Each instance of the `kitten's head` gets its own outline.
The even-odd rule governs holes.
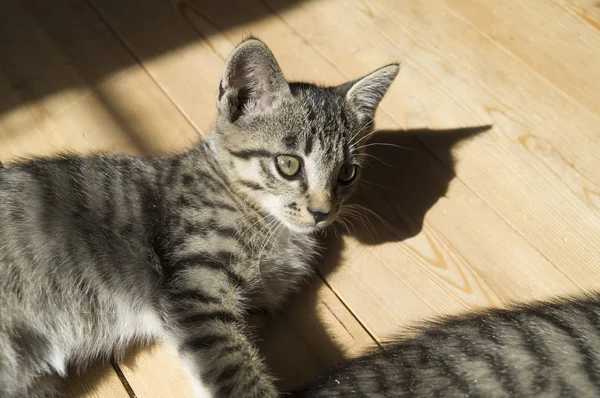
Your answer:
[[[272,53],[265,44],[256,39],[247,39],[236,48],[227,62],[218,90],[217,100],[219,113],[215,137],[216,144],[234,187],[250,201],[275,217],[291,229],[300,232],[309,232],[331,224],[340,212],[340,208],[355,188],[365,161],[363,138],[372,130],[373,119],[377,107],[399,70],[398,64],[388,65],[364,77],[340,86],[325,88],[303,83],[288,83]]]

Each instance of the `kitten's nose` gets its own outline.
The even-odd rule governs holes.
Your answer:
[[[308,208],[308,210],[313,216],[315,220],[315,223],[318,223],[326,219],[330,213],[328,211],[327,213],[319,211],[316,211],[310,208]]]

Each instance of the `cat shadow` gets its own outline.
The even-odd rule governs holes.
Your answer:
[[[261,346],[271,368],[278,379],[279,387],[284,390],[294,389],[313,379],[328,366],[343,359],[346,355],[343,348],[330,338],[327,327],[318,312],[323,312],[318,293],[331,275],[348,260],[343,254],[347,239],[352,239],[364,246],[373,246],[391,242],[399,242],[417,235],[421,231],[426,213],[440,198],[444,197],[453,178],[456,162],[451,152],[462,142],[489,130],[491,126],[472,127],[443,130],[432,129],[380,131],[369,142],[369,163],[362,173],[360,184],[348,206],[340,221],[330,228],[324,237],[326,250],[318,266],[319,277],[294,299],[286,309],[285,314],[273,320],[264,334]]]
[[[334,233],[329,233],[325,236],[327,252],[319,267],[319,273],[324,277],[335,270],[342,260],[340,256],[343,250],[344,236],[350,236],[367,246],[380,245],[389,242],[399,242],[415,236],[421,231],[426,213],[439,199],[445,196],[451,181],[455,176],[456,161],[452,153],[457,145],[490,129],[489,125],[443,130],[425,129],[380,131],[369,142],[368,163],[363,172],[357,190],[346,207],[351,210],[342,212],[339,222],[333,225]]]

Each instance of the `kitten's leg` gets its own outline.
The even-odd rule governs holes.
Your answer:
[[[197,394],[202,397],[200,385],[206,385],[218,397],[237,397],[262,398],[277,397],[277,393],[270,375],[258,351],[250,341],[241,313],[240,298],[236,296],[235,288],[226,288],[222,286],[218,290],[222,297],[201,291],[182,288],[171,289],[167,297],[170,335],[194,380],[198,389]]]

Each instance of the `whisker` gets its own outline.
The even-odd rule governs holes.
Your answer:
[[[331,225],[331,226],[336,237],[338,239],[340,238],[335,223]]]
[[[391,230],[395,229],[392,224],[391,224],[386,220],[382,217],[372,210],[362,205],[358,204],[349,204],[344,207],[348,207],[351,209],[365,212],[373,216],[387,228]]]
[[[397,191],[388,187],[362,178],[362,179],[359,180],[359,184],[361,183],[365,183],[376,187],[390,192],[395,192]]]
[[[274,220],[275,222],[269,229],[267,232],[266,237],[262,246],[259,252],[258,259],[262,258],[263,254],[263,253],[271,238],[275,231],[277,231],[277,228],[279,225],[277,221],[279,220]]]
[[[372,146],[378,146],[376,145],[383,146],[388,146],[406,150],[413,152],[418,152],[418,151],[412,148],[401,146],[396,144],[388,143],[381,143],[373,142],[375,143],[371,143],[363,145],[355,149],[356,150],[363,149]]]
[[[366,129],[370,128],[375,125],[376,119],[375,117],[372,121],[366,124],[355,133],[349,140],[349,142],[351,142],[362,132]]]
[[[249,242],[250,246],[251,252],[250,254],[253,259],[255,258],[255,252],[256,248],[260,245],[263,240],[262,239],[261,240],[263,231],[264,231],[270,228],[277,220],[274,220],[276,219],[270,221],[264,225],[257,231],[255,235],[256,237],[256,241],[252,240]],[[248,244],[244,246],[244,250],[248,245]],[[265,238],[266,240],[266,235]]]
[[[353,218],[361,223],[372,240],[375,241],[375,239],[373,233],[375,233],[375,228],[367,221],[371,221],[363,214],[357,213],[349,213],[345,215],[349,218]]]
[[[262,278],[262,274],[260,268],[261,263],[261,259],[263,255],[263,252],[266,246],[269,242],[272,235],[270,231],[277,231],[277,229],[280,225],[277,219],[275,219],[262,227],[259,233],[268,228],[268,230],[264,237],[264,240],[262,241],[262,245],[258,252],[258,254],[255,258],[254,253],[255,247],[252,248],[252,254],[251,256],[253,260],[256,259],[256,266],[257,270],[256,275],[260,281],[260,283],[264,285],[264,279]]]
[[[259,217],[258,219],[249,226],[243,231],[242,235],[240,235],[238,241],[242,239],[252,228],[255,225],[260,222],[264,220],[264,217]]]
[[[396,168],[399,166],[392,165],[371,154],[367,153],[363,153],[362,156],[365,156],[369,158],[373,158],[383,164],[389,167]]]
[[[281,234],[284,230],[285,226],[281,223],[279,223],[279,225],[277,229],[276,230],[274,242],[278,241],[281,235]],[[276,246],[277,245],[271,245],[271,249],[268,254],[268,256],[271,256]]]
[[[352,233],[349,228],[346,221],[343,217],[339,217],[337,221],[347,230],[348,234],[352,235]]]
[[[383,130],[383,128],[378,128],[380,129],[375,129],[375,130],[367,134],[359,139],[355,142],[352,142],[352,146],[356,145],[357,144],[371,136]]]
[[[256,224],[260,222],[265,221],[265,217],[259,217],[259,219],[254,222],[249,226],[247,227],[243,233],[239,238],[239,240],[243,240],[242,239],[247,233],[251,231]],[[254,244],[256,243],[254,239],[250,239],[242,248],[242,251],[245,251],[246,248],[250,246],[252,250],[251,251],[251,256],[255,255],[254,254]],[[261,226],[261,228],[256,232],[255,236],[257,236],[259,240],[260,239],[260,235],[266,226],[268,226],[274,221],[272,220],[265,225]]]

